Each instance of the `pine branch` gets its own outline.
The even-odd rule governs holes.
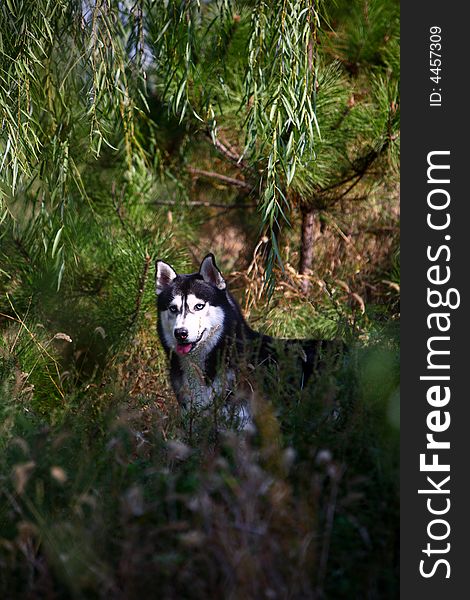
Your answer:
[[[360,159],[355,161],[356,165],[352,165],[352,171],[341,180],[321,190],[322,194],[338,189],[349,183],[352,184],[335,199],[339,200],[347,195],[363,178],[368,172],[373,164],[384,152],[388,146],[388,142],[386,142],[379,151],[373,150]]]

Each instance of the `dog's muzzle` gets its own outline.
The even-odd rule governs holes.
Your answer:
[[[188,353],[192,351],[201,340],[205,331],[205,328],[197,339],[193,342],[187,342],[188,335],[188,331],[184,328],[177,328],[174,332],[175,337],[177,341],[177,344],[174,350],[181,356],[187,355]]]
[[[188,330],[185,328],[176,328],[174,331],[174,335],[177,341],[180,342],[184,342],[187,340],[188,336]]]

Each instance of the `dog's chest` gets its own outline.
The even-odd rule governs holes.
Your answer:
[[[180,396],[183,404],[194,409],[206,409],[218,401],[222,402],[226,399],[233,389],[235,382],[235,373],[232,369],[220,370],[212,380],[208,381],[205,370],[205,361],[204,357],[192,356],[194,357],[185,357],[180,360],[181,378]]]
[[[199,363],[194,362],[189,359],[184,359],[181,361],[182,365],[182,377],[183,389],[182,389],[185,400],[185,405],[189,404],[192,408],[205,408],[210,402],[210,389],[205,380],[204,370]]]

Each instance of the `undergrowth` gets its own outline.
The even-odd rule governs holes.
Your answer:
[[[51,12],[49,0],[32,3],[9,0],[0,7],[0,105],[2,109],[0,209],[0,597],[5,599],[262,598],[386,599],[398,596],[398,326],[399,318],[398,191],[397,187],[399,35],[396,1],[337,2],[316,20],[317,2],[296,3],[168,2],[61,2]],[[251,326],[276,337],[342,339],[349,348],[341,364],[325,368],[302,392],[288,385],[292,375],[282,369],[250,392],[258,412],[256,433],[246,436],[228,432],[191,438],[168,385],[166,360],[156,334],[154,263],[159,258],[171,263],[178,273],[189,273],[207,252],[213,253]],[[302,264],[302,222],[305,209],[315,210],[314,265]]]
[[[237,222],[231,217],[217,217],[217,237],[194,237],[195,228],[184,209],[148,206],[149,194],[160,186],[143,171],[142,194],[128,197],[122,208],[111,195],[107,200],[98,193],[106,172],[96,185],[94,201],[100,204],[99,216],[90,205],[66,215],[64,234],[71,231],[74,245],[58,288],[55,268],[58,248],[55,217],[49,214],[50,229],[29,227],[22,219],[2,225],[2,254],[0,356],[0,596],[6,598],[251,598],[395,598],[398,593],[398,264],[387,257],[393,234],[380,255],[381,242],[368,243],[362,238],[338,251],[339,238],[326,229],[309,295],[300,292],[300,278],[288,260],[269,302],[263,292],[263,266],[245,250],[237,256],[223,245],[228,238],[236,240]],[[197,262],[206,250],[214,251],[253,328],[281,338],[341,338],[350,348],[339,368],[325,369],[306,391],[289,388],[289,372],[275,374],[254,396],[259,408],[257,434],[246,437],[228,432],[191,440],[168,384],[166,360],[156,334],[154,259],[165,258],[181,273],[193,270],[185,247],[191,250]],[[283,252],[292,262],[292,237],[286,237]],[[215,216],[210,208],[197,218]],[[375,272],[369,258],[376,253]],[[249,247],[249,229],[243,243]]]
[[[241,254],[231,274],[222,269],[254,328],[281,338],[341,338],[350,347],[339,367],[324,369],[311,386],[301,392],[288,386],[289,372],[274,373],[253,395],[258,407],[257,433],[246,436],[228,432],[190,439],[168,383],[166,360],[157,339],[154,288],[154,259],[166,258],[179,273],[191,271],[190,260],[179,248],[191,247],[198,260],[209,240],[203,237],[195,247],[192,228],[184,212],[148,209],[145,195],[121,212],[103,203],[99,218],[85,205],[67,225],[74,233],[74,255],[69,257],[59,290],[54,272],[54,238],[45,241],[50,251],[35,251],[45,243],[33,229],[4,225],[1,238],[4,270],[9,276],[2,279],[0,365],[0,597],[8,598],[251,598],[395,598],[398,593],[398,294],[393,286],[377,287],[382,303],[368,301],[366,281],[398,281],[397,263],[354,281],[355,262],[346,254],[340,270],[325,267],[338,252],[336,239],[325,237],[320,265],[324,280],[313,274],[310,295],[301,294],[299,277],[288,262],[268,303],[262,291],[263,272],[259,263],[247,263]],[[219,219],[219,232],[233,230],[234,219]],[[224,247],[214,240],[211,249],[226,263]]]
[[[61,336],[48,338],[46,327],[35,325],[31,314],[10,321],[3,334],[2,351],[0,501],[0,593],[5,598],[133,598],[145,596],[167,598],[364,598],[391,598],[397,596],[398,492],[397,401],[398,369],[396,339],[382,332],[365,347],[351,349],[339,370],[326,370],[315,383],[300,395],[273,382],[262,398],[257,433],[247,437],[228,432],[194,445],[187,437],[165,380],[164,358],[156,349],[153,313],[146,313],[119,353],[109,346],[105,369],[96,367],[91,378],[63,377],[64,345],[74,344]]]

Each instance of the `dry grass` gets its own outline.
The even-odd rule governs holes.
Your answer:
[[[322,304],[330,289],[339,292],[338,303],[349,303],[352,308],[364,312],[366,305],[397,303],[399,294],[399,282],[391,277],[391,271],[397,271],[399,240],[399,185],[385,182],[380,186],[364,201],[345,200],[333,211],[322,215],[321,235],[316,242],[314,268],[309,278],[312,283],[307,300]],[[207,212],[207,223],[202,227],[196,240],[189,242],[195,266],[207,251],[213,252],[230,283],[231,289],[242,302],[247,315],[264,310],[265,299],[263,251],[267,243],[267,237],[259,241],[257,229],[247,229],[242,216],[235,210],[226,215],[217,210]],[[276,269],[277,285],[274,296],[274,300],[305,300],[301,290],[302,277],[298,274],[300,240],[298,233],[300,229],[300,217],[294,217],[291,230],[286,231],[281,241],[284,270]]]

